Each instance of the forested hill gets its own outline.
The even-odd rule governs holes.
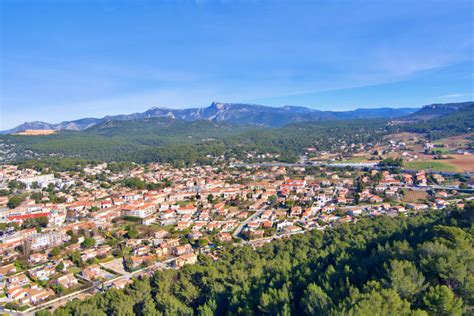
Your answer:
[[[474,206],[471,202],[464,210],[432,211],[411,217],[390,218],[386,217],[366,218],[354,224],[343,224],[325,232],[314,231],[268,244],[256,250],[248,246],[226,248],[217,263],[205,256],[200,256],[199,264],[186,266],[180,270],[167,270],[157,273],[151,278],[138,280],[123,290],[113,289],[83,301],[73,301],[55,311],[56,315],[278,315],[472,315],[474,302]],[[49,312],[40,312],[39,316],[47,315]]]
[[[460,110],[474,105],[474,101],[470,101],[466,102],[450,103],[438,104],[434,104],[423,106],[420,110],[415,112],[408,117],[412,118],[425,119],[429,119],[446,115],[456,112]]]
[[[426,135],[432,139],[438,139],[464,133],[472,132],[474,129],[474,102],[467,102],[456,110],[452,111],[448,114],[433,118],[425,121],[421,121],[403,126],[400,128],[405,131],[427,134]]]
[[[151,119],[124,121],[109,121],[82,131],[63,131],[56,134],[43,136],[0,135],[0,143],[4,143],[12,152],[12,160],[20,161],[26,159],[52,156],[59,157],[72,157],[95,160],[110,161],[211,163],[215,157],[236,158],[244,158],[251,150],[259,153],[274,153],[281,161],[295,161],[304,147],[316,145],[323,150],[348,142],[370,142],[382,137],[387,120],[360,120],[295,123],[278,129],[259,127],[248,125],[233,125],[208,121],[200,121],[188,122],[180,119],[162,118],[149,118]]]

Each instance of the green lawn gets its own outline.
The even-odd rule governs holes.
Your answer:
[[[348,159],[343,159],[345,160],[340,161],[340,163],[355,163],[366,162],[370,160],[367,157],[355,156]]]
[[[82,269],[78,267],[74,266],[73,266],[69,268],[68,267],[67,271],[74,274],[79,273],[83,270]]]
[[[422,170],[422,169],[426,170],[430,169],[435,171],[456,172],[460,170],[457,167],[450,164],[446,162],[440,161],[435,161],[429,160],[427,161],[416,161],[406,162],[404,165],[405,169]]]
[[[106,263],[111,261],[115,259],[113,256],[109,256],[103,259],[100,259],[99,262],[102,263]]]
[[[449,153],[450,151],[450,149],[449,148],[439,147],[440,148],[436,147],[434,148],[433,149],[434,152],[438,152],[444,154]]]

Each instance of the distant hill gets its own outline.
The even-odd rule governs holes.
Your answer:
[[[413,113],[410,117],[411,118],[419,119],[424,120],[432,119],[438,117],[448,115],[452,113],[456,112],[464,108],[470,107],[470,106],[474,105],[474,101],[470,101],[468,102],[454,103],[438,104],[434,104],[423,106],[420,110]]]
[[[431,119],[426,119],[427,115],[423,115],[423,119],[416,121],[401,127],[405,131],[420,133],[425,133],[430,139],[437,139],[470,132],[474,131],[474,102],[467,102],[460,104],[454,104],[451,106],[445,107],[437,105],[429,106],[425,107],[418,112],[424,111],[421,113],[431,113]],[[439,113],[448,113],[446,114],[441,114]]]
[[[110,121],[123,121],[162,117],[166,117],[190,121],[206,120],[214,122],[226,122],[238,125],[252,125],[274,127],[281,127],[291,123],[307,121],[314,121],[363,118],[393,118],[402,117],[416,112],[419,109],[413,108],[388,108],[358,109],[350,111],[321,111],[304,107],[290,106],[278,107],[274,107],[252,104],[228,103],[213,102],[209,107],[199,108],[178,109],[160,108],[155,107],[141,113],[135,113],[122,115],[108,116],[101,118],[87,118],[70,121],[66,121],[56,124],[52,124],[44,122],[26,122],[12,129],[0,132],[2,134],[11,134],[21,132],[27,130],[54,130],[58,131],[63,130],[83,130],[102,123]]]

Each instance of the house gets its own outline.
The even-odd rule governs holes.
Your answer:
[[[197,255],[193,253],[189,253],[181,256],[177,258],[176,259],[173,263],[173,264],[176,268],[180,268],[184,266],[186,264],[195,264],[197,261]]]
[[[292,225],[288,226],[287,226],[283,229],[285,233],[290,234],[299,233],[297,232],[302,232],[302,228],[298,226]]]
[[[449,202],[448,202],[441,198],[437,198],[435,200],[436,206],[439,210],[440,209],[444,208],[449,205]]]
[[[167,237],[171,234],[167,231],[165,230],[160,230],[154,233],[155,237],[155,238],[162,239]]]
[[[260,217],[263,219],[270,219],[271,217],[273,212],[270,210],[265,210],[261,215]]]
[[[362,214],[362,209],[360,208],[352,208],[354,209],[350,209],[347,213],[352,216],[357,216]]]
[[[192,223],[191,221],[187,221],[181,220],[183,221],[178,221],[177,225],[177,229],[181,231],[186,229],[190,227]]]
[[[376,195],[372,195],[369,197],[369,201],[372,203],[381,203],[383,202],[383,198],[380,197]]]
[[[29,288],[18,287],[14,287],[14,288],[7,289],[6,293],[8,298],[12,301],[17,301],[23,304],[28,303],[29,301],[28,296],[28,292]]]
[[[17,272],[17,270],[16,266],[12,263],[11,264],[3,265],[5,266],[0,266],[0,280],[4,278],[6,276]]]
[[[150,253],[150,247],[148,246],[141,246],[139,247],[134,249],[133,251],[133,255],[136,256],[143,256],[149,253]]]
[[[263,238],[264,236],[264,230],[251,230],[253,231],[248,231],[248,237],[251,239],[256,239]]]
[[[339,219],[339,217],[331,214],[322,214],[321,216],[320,214],[320,219],[325,222],[333,222]]]
[[[220,232],[218,236],[218,239],[222,242],[227,242],[232,241],[232,235],[230,233],[226,232]]]
[[[142,225],[144,225],[148,226],[153,224],[157,221],[157,217],[155,215],[151,215],[147,217],[142,219],[141,222]]]
[[[248,223],[247,226],[250,230],[254,230],[259,228],[261,224],[259,221],[252,221]]]
[[[97,279],[102,276],[101,270],[99,265],[95,264],[84,268],[81,273],[82,277],[88,280],[93,280]]]
[[[38,287],[36,288],[29,289],[28,294],[29,299],[30,297],[30,302],[33,304],[37,304],[42,302],[55,295],[54,291],[50,289],[47,289]]]
[[[29,261],[34,264],[43,263],[41,262],[46,262],[48,260],[48,256],[46,254],[42,253],[34,253],[36,254],[31,254],[29,257]]]
[[[113,282],[112,282],[111,286],[117,289],[124,289],[126,285],[131,284],[133,282],[132,279],[119,279],[121,280],[117,280]]]
[[[296,217],[301,216],[302,212],[302,207],[300,206],[295,206],[291,208],[290,215],[292,217]]]
[[[408,203],[407,202],[406,206],[408,209],[419,210],[423,210],[428,209],[428,205],[424,204]]]
[[[78,284],[78,281],[72,273],[68,273],[68,274],[62,276],[55,280],[55,283],[61,286],[66,289],[67,289],[74,286]]]
[[[184,245],[176,246],[173,251],[173,254],[177,256],[182,256],[180,255],[188,254],[193,252],[192,248],[190,244],[186,244]]]
[[[440,174],[435,174],[437,173],[433,174],[432,175],[433,179],[439,184],[443,183],[445,181],[444,177]]]
[[[112,249],[112,247],[108,245],[104,245],[96,249],[97,256],[100,257],[105,257],[111,253]]]
[[[35,268],[29,270],[28,273],[29,274],[31,278],[38,280],[45,281],[49,279],[49,277],[55,274],[55,270],[53,266],[51,265],[45,265],[47,266],[42,266]]]
[[[176,209],[177,214],[182,215],[188,214],[191,215],[195,213],[197,209],[193,204],[190,204],[186,205],[181,205]]]
[[[272,228],[273,226],[273,221],[269,220],[264,221],[262,223],[262,227],[265,228]]]
[[[404,213],[406,212],[406,208],[405,207],[400,205],[401,206],[393,206],[392,209],[399,213]]]
[[[130,257],[132,264],[132,266],[136,268],[137,267],[147,262],[151,262],[155,260],[156,258],[156,256],[152,255],[148,255],[144,256],[136,257],[138,256],[132,256]]]

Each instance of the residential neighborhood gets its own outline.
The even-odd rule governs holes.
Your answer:
[[[282,165],[210,166],[178,168],[165,164],[130,165],[119,170],[112,164],[104,163],[85,167],[79,172],[44,173],[7,164],[0,167],[0,176],[5,186],[3,190],[15,193],[13,198],[5,195],[0,199],[0,223],[2,227],[0,239],[0,285],[3,289],[0,298],[5,309],[31,310],[67,295],[87,291],[94,293],[111,287],[122,288],[135,277],[161,269],[178,269],[187,264],[195,264],[200,256],[207,256],[218,261],[220,250],[228,244],[247,244],[258,247],[274,239],[284,238],[314,229],[325,230],[336,225],[358,221],[361,217],[402,216],[453,206],[463,208],[465,199],[472,199],[472,195],[461,192],[458,179],[454,176],[375,168],[336,168],[328,166]]]

